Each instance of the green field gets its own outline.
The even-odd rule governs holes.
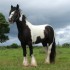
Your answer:
[[[37,67],[33,67],[29,66],[30,67],[24,67],[22,64],[23,57],[22,54],[22,49],[21,48],[15,49],[5,49],[7,48],[3,49],[0,49],[0,70],[70,70],[70,48],[57,48],[57,51],[56,60],[55,64],[45,64],[44,59],[45,61],[46,54],[47,53],[45,53],[43,48],[37,47],[39,48],[34,48],[34,54],[36,58],[38,65]],[[30,58],[28,55],[29,60],[30,62]],[[27,51],[29,52],[28,48]],[[29,56],[29,53],[28,54]]]

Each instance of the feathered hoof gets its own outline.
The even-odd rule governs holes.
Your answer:
[[[23,66],[28,67],[30,65],[27,63],[23,63]]]
[[[28,67],[29,65],[27,58],[24,58],[23,62],[23,66]]]
[[[31,63],[32,68],[33,67],[37,67],[37,64],[35,64]]]
[[[32,67],[36,67],[37,65],[37,64],[36,60],[34,56],[32,56],[31,61],[31,65]]]
[[[46,65],[47,64],[50,64],[50,61],[45,60]]]

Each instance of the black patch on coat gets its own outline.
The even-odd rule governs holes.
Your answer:
[[[41,43],[41,37],[39,35],[36,40],[35,44]]]

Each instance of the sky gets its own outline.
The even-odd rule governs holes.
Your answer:
[[[22,12],[26,17],[28,21],[35,25],[48,24],[52,26],[54,28],[56,41],[57,45],[58,43],[61,44],[66,43],[70,43],[70,32],[69,34],[70,30],[70,7],[69,9],[70,5],[70,0],[0,0],[0,12],[2,12],[5,16],[7,21],[8,19],[9,13],[11,5],[16,6],[18,3],[20,7],[20,8],[22,11]],[[0,42],[0,45],[9,45],[13,43],[17,43],[20,44],[20,43],[17,37],[18,32],[17,29],[15,22],[14,24],[11,24],[10,27],[10,33],[8,34],[10,39],[6,42],[1,44]]]

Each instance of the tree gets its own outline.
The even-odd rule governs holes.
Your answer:
[[[1,12],[0,15],[0,42],[2,43],[8,40],[9,39],[7,33],[9,33],[10,27],[9,29],[9,25],[5,18],[5,17]]]
[[[70,47],[70,44],[69,43],[65,43],[61,46],[66,47],[68,47],[66,48]]]
[[[19,46],[15,43],[14,43],[9,47],[14,48],[19,48]]]
[[[18,44],[14,43],[11,45],[5,47],[9,49],[14,48],[19,48],[20,46]]]

